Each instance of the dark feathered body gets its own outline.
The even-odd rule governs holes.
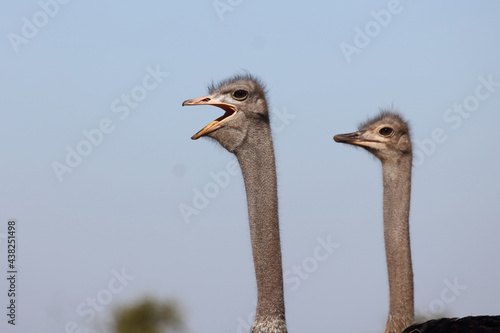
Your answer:
[[[500,332],[500,316],[468,316],[470,317],[458,318],[446,318],[431,320],[421,324],[414,324],[404,330],[403,333],[440,333],[444,332],[451,333],[485,333]]]

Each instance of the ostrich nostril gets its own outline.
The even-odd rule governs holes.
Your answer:
[[[201,101],[205,102],[208,102],[212,99],[208,98],[206,98]]]

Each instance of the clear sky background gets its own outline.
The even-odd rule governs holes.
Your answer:
[[[278,173],[286,311],[289,332],[383,332],[388,310],[388,290],[382,229],[382,187],[380,163],[365,151],[333,142],[332,135],[355,131],[359,122],[377,114],[379,108],[396,107],[411,123],[415,153],[411,215],[411,237],[415,278],[416,315],[459,316],[500,313],[500,239],[500,160],[498,156],[500,135],[500,1],[419,1],[283,2],[227,0],[214,1],[69,1],[63,4],[42,0],[3,3],[0,15],[0,140],[2,144],[0,171],[0,332],[102,332],[113,308],[147,295],[178,299],[184,310],[188,332],[248,333],[247,322],[252,322],[256,294],[242,175],[231,171],[233,156],[208,139],[190,140],[191,135],[223,113],[215,107],[181,108],[182,101],[206,94],[206,85],[245,70],[262,78],[268,86]],[[17,326],[7,325],[7,221],[17,220]]]

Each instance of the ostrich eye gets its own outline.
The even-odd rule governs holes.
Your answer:
[[[237,90],[232,93],[232,97],[236,100],[241,101],[245,100],[248,96],[248,91],[239,89],[241,90]]]
[[[392,135],[394,131],[393,130],[392,128],[388,127],[383,127],[383,128],[379,130],[379,134],[385,137],[388,137]]]

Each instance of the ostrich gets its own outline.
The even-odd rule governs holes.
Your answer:
[[[414,322],[413,286],[413,278],[410,249],[409,228],[409,211],[411,180],[412,151],[408,128],[405,122],[397,115],[393,113],[383,112],[381,115],[361,126],[360,131],[348,134],[337,135],[333,138],[337,142],[347,143],[362,146],[381,160],[383,171],[384,197],[383,202],[384,230],[390,294],[390,309],[385,332],[400,332]]]
[[[363,147],[378,158],[382,162],[383,182],[384,189],[383,198],[384,232],[390,296],[390,307],[385,333],[415,332],[500,332],[500,316],[485,316],[467,317],[459,319],[453,318],[445,318],[426,322],[422,324],[413,324],[414,318],[413,280],[409,233],[409,215],[411,186],[412,148],[408,125],[399,114],[392,111],[382,111],[379,115],[360,126],[359,131],[347,134],[334,135],[334,141]]]
[[[184,101],[182,105],[214,105],[224,110],[225,114],[210,123],[191,137],[195,140],[205,135],[215,140],[227,150],[237,157],[242,173],[246,190],[251,241],[257,286],[257,304],[255,318],[251,333],[287,333],[285,317],[281,255],[278,213],[277,183],[273,145],[265,90],[261,81],[250,75],[237,75],[219,83],[216,87],[212,84],[209,88],[209,95],[194,99]]]

